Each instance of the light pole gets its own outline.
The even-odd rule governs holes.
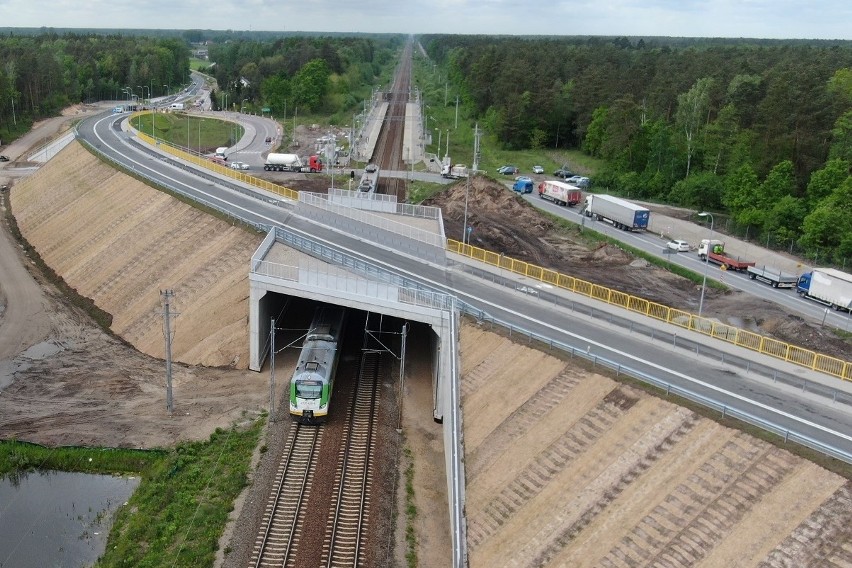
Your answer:
[[[705,265],[703,275],[703,281],[701,291],[698,315],[700,318],[703,310],[703,304],[705,292],[707,276],[707,271],[709,263],[709,255],[711,246],[714,221],[713,214],[706,212],[697,213],[699,217],[710,217],[710,235],[708,242],[705,258]]]

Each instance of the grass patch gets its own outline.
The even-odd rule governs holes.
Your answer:
[[[405,553],[406,563],[409,568],[415,568],[418,564],[416,551],[417,541],[416,529],[414,524],[417,517],[417,510],[415,502],[414,479],[414,467],[413,456],[410,448],[406,446],[403,450],[404,457],[407,464],[404,472],[405,486],[405,508],[406,524],[405,533],[406,551]]]
[[[232,146],[243,136],[244,128],[236,123],[212,118],[199,117],[184,113],[143,112],[131,118],[131,125],[138,130],[149,135],[152,135],[152,120],[154,137],[165,141],[177,146],[194,150],[200,153],[205,153],[222,146]]]
[[[125,449],[68,447],[48,448],[40,445],[12,440],[13,441],[0,441],[0,477],[13,476],[36,470],[48,470],[100,474],[123,474],[140,472],[164,456],[165,452]]]
[[[408,201],[412,203],[419,204],[428,199],[446,190],[449,185],[440,184],[429,182],[412,180],[409,185]]]
[[[169,451],[161,450],[153,451],[65,447],[53,449],[15,441],[0,442],[0,474],[11,476],[34,470],[51,470],[108,474],[141,474],[141,483],[127,504],[119,510],[107,542],[106,551],[95,566],[101,567],[124,566],[147,567],[174,566],[212,566],[219,539],[236,498],[246,485],[253,450],[257,446],[266,416],[244,426],[216,430],[207,442],[186,442]]]
[[[126,506],[120,509],[108,540],[105,554],[98,560],[97,567],[127,566],[146,567],[175,566],[212,566],[220,537],[236,497],[247,484],[247,475],[253,450],[257,444],[265,419],[260,419],[243,428],[217,429],[207,442],[188,442],[180,445],[142,472],[142,482]]]

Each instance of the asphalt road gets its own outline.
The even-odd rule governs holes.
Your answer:
[[[115,160],[167,187],[175,188],[202,201],[227,210],[236,217],[265,226],[280,226],[417,281],[430,288],[452,294],[491,315],[514,325],[563,342],[587,348],[602,356],[655,376],[663,381],[682,386],[759,416],[770,418],[773,422],[852,453],[852,416],[846,407],[824,398],[806,395],[768,380],[746,375],[720,364],[711,364],[692,355],[647,341],[620,330],[585,320],[523,292],[497,287],[457,270],[426,263],[416,258],[354,238],[343,232],[298,218],[274,196],[261,195],[241,189],[237,184],[206,172],[199,173],[138,143],[132,135],[121,131],[115,116],[101,116],[82,122],[79,134]],[[659,251],[659,243],[651,244],[645,235],[619,233],[635,246]],[[242,152],[256,152],[262,125],[253,125],[255,132]],[[766,286],[754,289],[765,296]],[[568,215],[577,215],[573,211],[557,208]],[[746,285],[755,284],[743,278]]]

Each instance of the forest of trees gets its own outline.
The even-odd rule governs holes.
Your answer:
[[[795,246],[822,263],[852,264],[852,42],[665,38],[548,38],[433,35],[419,38],[433,64],[441,68],[462,98],[468,114],[496,136],[505,149],[548,148],[582,150],[606,164],[594,177],[595,187],[633,197],[673,203],[730,215],[729,229],[778,247]],[[212,65],[207,71],[214,76],[224,93],[213,93],[214,101],[270,108],[274,116],[315,113],[330,117],[330,123],[347,123],[373,87],[388,80],[405,37],[391,34],[365,35],[257,34],[192,30],[145,34],[40,31],[27,34],[9,31],[0,37],[0,140],[16,137],[36,121],[73,103],[124,98],[128,87],[137,96],[159,96],[188,80],[191,42],[215,41],[207,47]]]
[[[269,107],[275,116],[282,116],[290,109],[290,115],[296,107],[303,112],[320,113],[331,116],[332,123],[345,122],[369,94],[381,74],[391,70],[405,38],[395,35],[363,36],[348,37],[289,37],[266,41],[259,41],[239,39],[209,46],[209,59],[216,65],[206,71],[215,77],[220,88],[227,93],[230,101],[248,100]]]
[[[575,148],[604,160],[606,167],[595,176],[594,186],[635,198],[657,200],[731,215],[733,229],[779,247],[793,244],[822,262],[852,263],[852,42],[712,40],[651,41],[622,38],[492,38],[481,36],[427,36],[421,40],[432,61],[444,68],[477,118],[508,149],[535,148]]]

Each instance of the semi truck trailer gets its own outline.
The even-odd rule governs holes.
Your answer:
[[[297,154],[291,154],[269,153],[264,166],[264,171],[274,171],[293,172],[312,173],[321,172],[323,169],[323,164],[317,155],[310,156],[304,162]]]
[[[776,288],[794,288],[798,282],[798,278],[796,275],[785,273],[779,269],[765,266],[760,267],[752,266],[748,266],[747,269],[748,276],[753,280],[764,282]]]
[[[815,268],[810,272],[801,275],[796,286],[797,292],[803,297],[809,298],[839,310],[849,310],[852,306],[852,275],[832,268]]]
[[[646,230],[648,226],[650,211],[646,208],[614,196],[603,194],[589,194],[586,199],[582,212],[588,217],[608,222],[617,228],[629,231]]]
[[[580,202],[582,198],[582,193],[580,189],[567,183],[559,181],[552,180],[541,182],[538,187],[539,197],[562,206],[573,206]]]

